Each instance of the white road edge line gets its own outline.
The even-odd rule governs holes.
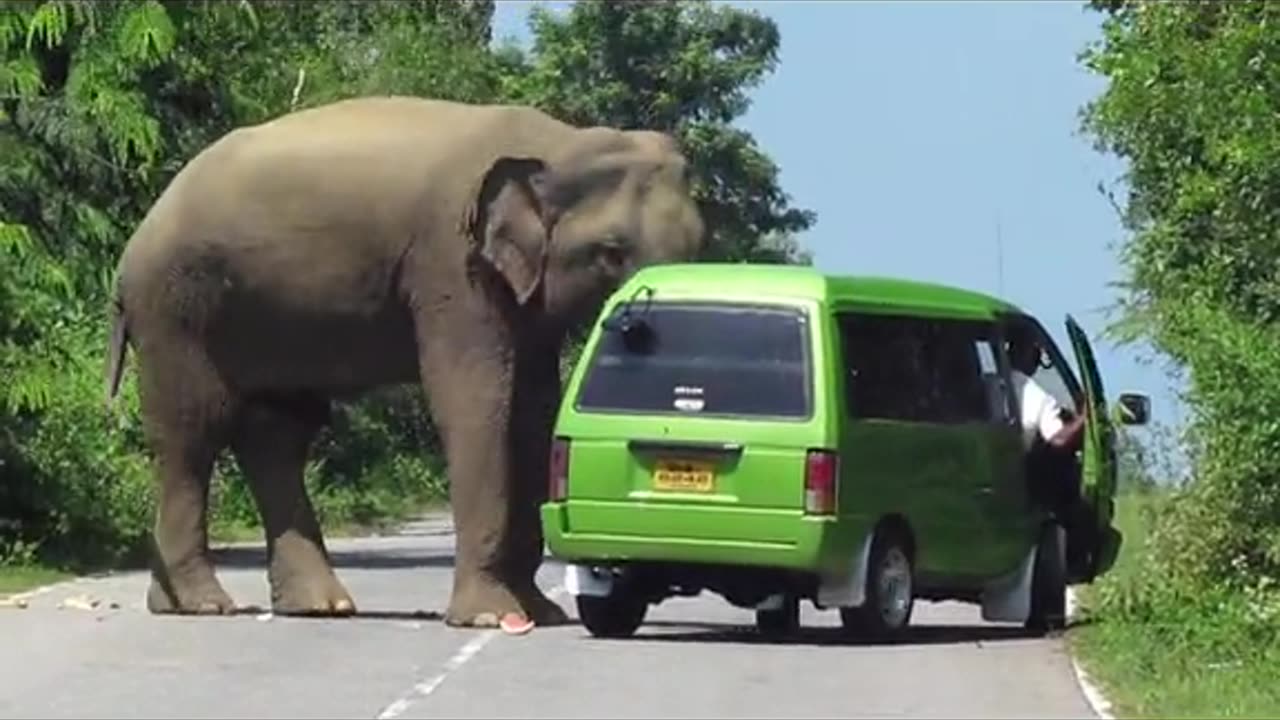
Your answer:
[[[414,685],[409,691],[386,707],[376,716],[378,720],[392,720],[402,715],[416,702],[431,695],[444,681],[452,673],[460,668],[483,649],[495,637],[501,634],[501,630],[487,630],[468,642],[447,660],[440,672]],[[548,597],[554,600],[564,592],[564,586],[557,586],[548,593]]]
[[[28,602],[40,596],[62,589],[100,579],[104,579],[114,574],[110,571],[71,577],[35,587],[29,590],[5,595],[0,593],[0,599],[9,602]]]
[[[1068,648],[1068,653],[1076,680],[1085,698],[1095,715],[1103,720],[1115,720],[1112,710],[1112,704],[1083,669],[1073,653]],[[1069,620],[1077,616],[1078,605],[1074,589],[1068,588],[1066,613]]]

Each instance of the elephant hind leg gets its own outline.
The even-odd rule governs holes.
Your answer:
[[[272,610],[281,615],[350,615],[356,611],[350,595],[334,573],[318,521],[304,485],[304,472],[309,448],[328,417],[329,405],[326,398],[304,393],[263,396],[248,400],[238,414],[232,436],[232,446],[237,460],[246,476],[263,520],[268,552]]]
[[[234,603],[217,579],[208,549],[207,514],[209,483],[217,453],[221,450],[226,415],[233,403],[210,366],[193,353],[161,358],[145,358],[140,373],[141,406],[147,437],[155,456],[154,472],[158,503],[153,539],[152,581],[147,594],[147,609],[158,614],[227,614],[235,609]]]

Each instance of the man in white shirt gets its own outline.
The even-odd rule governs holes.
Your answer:
[[[1019,408],[1024,449],[1029,451],[1034,447],[1038,439],[1054,450],[1071,451],[1078,449],[1081,443],[1087,415],[1087,403],[1085,410],[1072,417],[1070,411],[1063,408],[1057,399],[1032,378],[1042,357],[1042,348],[1029,330],[1019,329],[1010,334],[1009,355],[1012,367],[1011,378],[1016,401]]]
[[[1039,366],[1043,351],[1037,338],[1030,328],[1017,328],[1009,337],[1008,349],[1013,388],[1019,409],[1022,435],[1032,496],[1050,508],[1068,534],[1066,553],[1067,567],[1078,570],[1087,566],[1091,544],[1087,538],[1094,536],[1094,515],[1088,504],[1082,502],[1080,478],[1073,454],[1081,447],[1090,406],[1086,397],[1079,413],[1072,413],[1032,377]],[[1061,628],[1066,605],[1059,608],[1062,614],[1053,625]]]

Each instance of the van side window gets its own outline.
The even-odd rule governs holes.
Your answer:
[[[993,379],[988,373],[999,373],[995,363],[994,326],[978,322],[946,319],[934,321],[934,335],[929,355],[934,365],[934,386],[936,397],[935,422],[950,423],[983,422],[997,421],[1003,414],[997,414],[999,405],[993,406],[991,394]]]
[[[994,346],[989,338],[975,340],[975,350],[978,355],[980,369],[983,375],[991,375],[1000,373],[995,356]]]
[[[977,322],[892,315],[847,313],[838,316],[846,375],[846,411],[853,418],[939,423],[1000,422],[1006,415],[996,358],[994,326]]]
[[[974,341],[978,355],[984,396],[988,412],[986,420],[999,424],[1009,423],[1013,417],[1013,399],[1011,390],[1001,371],[996,340],[991,337],[985,337]]]
[[[846,411],[852,418],[910,421],[925,421],[930,414],[930,372],[926,363],[929,328],[927,322],[919,318],[885,315],[849,313],[838,315],[846,377]]]

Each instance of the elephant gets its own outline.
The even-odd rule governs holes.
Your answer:
[[[560,398],[560,352],[568,334],[594,317],[610,293],[641,266],[695,260],[705,243],[705,223],[693,195],[690,164],[671,133],[568,124],[534,107],[399,96],[367,96],[336,101],[231,130],[195,154],[171,179],[131,234],[117,262],[105,372],[107,407],[117,398],[129,349],[135,354],[142,422],[158,493],[147,609],[160,614],[225,614],[238,609],[217,579],[209,549],[207,523],[209,479],[218,454],[229,448],[246,478],[264,525],[272,610],[278,614],[338,616],[356,614],[355,602],[337,576],[303,481],[308,452],[336,403],[383,385],[419,383],[442,440],[456,534],[455,561],[445,623],[465,627],[494,626],[501,618],[551,625],[567,616],[533,581],[544,555],[539,506],[546,498],[551,436]]]

